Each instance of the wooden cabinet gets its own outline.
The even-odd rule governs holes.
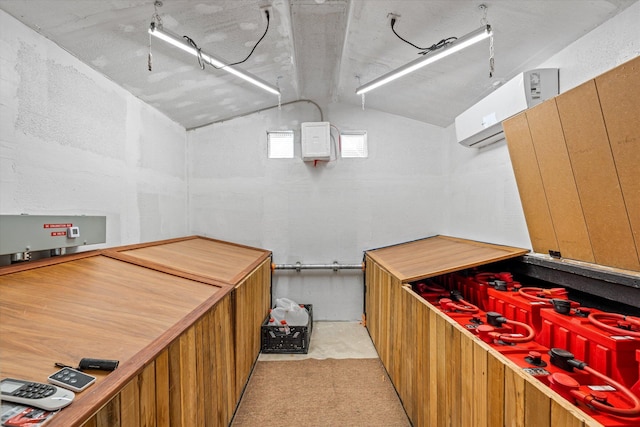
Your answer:
[[[261,325],[268,313],[271,305],[271,253],[265,250],[202,237],[185,238],[119,248],[109,252],[109,255],[130,262],[156,268],[185,277],[193,277],[216,285],[231,286],[232,315],[235,355],[235,399],[239,399],[261,347]]]
[[[270,252],[200,237],[191,237],[128,247],[86,253],[0,268],[0,358],[0,375],[42,381],[55,370],[53,362],[75,364],[84,356],[120,360],[120,366],[112,373],[92,371],[97,377],[96,383],[77,395],[75,401],[51,420],[50,426],[228,426],[252,365],[259,352],[259,327],[270,305]]]
[[[475,426],[484,427],[503,426],[569,427],[599,426],[597,422],[554,393],[533,378],[522,373],[519,368],[412,291],[409,282],[465,268],[483,265],[525,254],[526,250],[438,236],[366,252],[366,324],[374,344],[387,371],[414,426]]]
[[[592,80],[557,97],[556,100],[575,181],[580,197],[580,202],[587,225],[596,264],[618,267],[631,270],[640,271],[640,263],[631,231],[628,215],[624,201],[594,81]]]
[[[610,71],[596,78],[595,83],[614,161],[637,251],[640,255],[640,91],[640,57],[637,58]]]
[[[503,122],[503,127],[509,141],[508,147],[513,167],[517,180],[517,184],[532,245],[535,252],[548,253],[549,250],[556,251],[560,250],[556,236],[542,177],[537,161],[537,157],[527,119],[526,114],[521,114]]]
[[[640,120],[640,57],[503,122],[505,133],[533,247],[538,253],[560,252],[562,257],[640,272],[640,167]]]

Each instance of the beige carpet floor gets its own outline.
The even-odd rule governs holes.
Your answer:
[[[257,361],[231,426],[236,427],[258,426],[265,427],[273,426],[282,427],[295,426],[350,427],[379,427],[411,426],[395,391],[379,359],[308,359],[288,361]]]

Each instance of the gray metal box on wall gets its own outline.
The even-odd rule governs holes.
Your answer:
[[[26,252],[32,252],[102,243],[106,243],[106,216],[86,216],[82,215],[76,216],[40,215],[0,215],[0,255],[12,254]]]

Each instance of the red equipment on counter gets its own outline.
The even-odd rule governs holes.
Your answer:
[[[496,273],[472,271],[451,273],[441,276],[421,292],[424,297],[458,323],[527,372],[578,406],[589,415],[607,427],[640,427],[640,319],[583,307],[569,299],[565,288],[543,288],[522,286],[507,272]],[[585,361],[575,360],[574,353]],[[447,296],[445,286],[452,291]]]
[[[550,386],[550,375],[557,373],[563,373],[570,376],[580,383],[585,384],[592,382],[592,377],[587,372],[579,371],[568,372],[552,364],[550,360],[549,350],[541,347],[540,350],[525,351],[504,353],[504,356],[513,362],[525,372],[531,375],[546,385]]]
[[[424,280],[412,284],[412,289],[416,292],[423,298],[429,302],[433,304],[437,304],[439,299],[449,297],[449,292],[447,289],[431,280]]]
[[[542,329],[536,340],[541,344],[550,348],[555,347],[566,349],[595,369],[628,387],[633,387],[639,379],[639,367],[635,352],[640,349],[640,333],[634,330],[637,319],[611,313],[607,313],[596,309],[582,307],[575,309],[557,306],[552,309],[543,309],[540,313],[542,320]],[[617,326],[612,325],[612,321],[624,323]]]
[[[487,312],[479,311],[475,313],[455,311],[448,310],[442,307],[449,307],[449,303],[445,300],[441,300],[440,308],[455,321],[466,329],[475,334],[481,339],[489,344],[494,348],[501,353],[519,353],[533,351],[547,351],[548,349],[533,341],[534,337],[534,332],[531,327],[523,323],[507,319],[495,312]]]
[[[563,349],[553,348],[549,351],[551,364],[562,369],[567,373],[552,373],[549,378],[550,387],[568,400],[579,406],[582,410],[602,424],[609,427],[635,427],[640,426],[640,398],[622,384],[592,368],[586,363],[576,359],[572,353]],[[589,373],[595,381],[585,384],[569,374],[577,369]]]

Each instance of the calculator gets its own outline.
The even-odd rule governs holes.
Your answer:
[[[58,410],[71,404],[75,396],[74,392],[53,385],[19,379],[9,378],[5,378],[0,381],[1,400],[34,407],[50,411]]]

